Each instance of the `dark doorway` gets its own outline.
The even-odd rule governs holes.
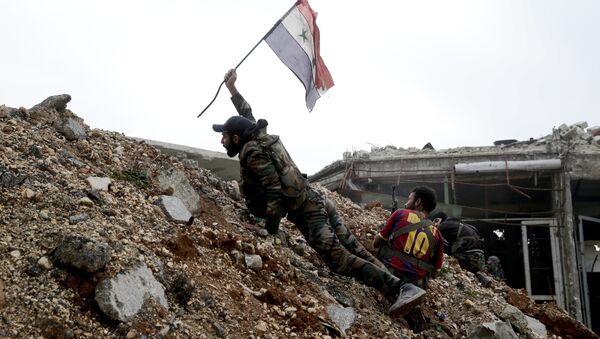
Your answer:
[[[584,253],[584,260],[583,267],[586,273],[587,289],[587,294],[589,311],[588,315],[591,329],[597,334],[600,334],[600,219],[583,216],[579,216],[581,224],[581,231],[583,231],[583,237],[584,243],[579,245],[583,247]]]
[[[528,290],[533,299],[539,302],[556,301],[557,296],[555,271],[558,267],[553,257],[551,227],[552,221],[536,221],[530,220],[524,221],[514,220],[496,221],[470,220],[469,222],[477,227],[486,244],[486,256],[495,255],[500,259],[505,275],[507,285],[516,288],[524,288]],[[525,231],[527,244],[523,245]],[[527,248],[527,255],[524,255],[524,248]],[[525,266],[527,262],[528,267],[526,272]]]
[[[505,276],[506,284],[514,288],[526,288],[524,273],[523,252],[521,228],[519,221],[508,223],[497,223],[485,221],[469,221],[469,223],[477,227],[486,244],[486,257],[493,255],[497,256],[500,260]]]
[[[553,260],[550,239],[550,231],[548,227],[532,226],[527,226],[527,232],[529,261],[531,280],[531,295],[555,295],[555,285],[553,271]]]

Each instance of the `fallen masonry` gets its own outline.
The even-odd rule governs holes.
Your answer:
[[[95,338],[288,338],[292,337],[311,338],[444,338],[511,335],[522,338],[552,337],[571,338],[598,338],[595,334],[553,303],[534,304],[523,290],[515,290],[496,280],[490,288],[482,288],[473,274],[461,270],[453,258],[446,256],[441,276],[431,281],[423,304],[402,318],[392,319],[385,313],[389,306],[378,292],[349,278],[333,274],[306,243],[291,223],[284,221],[278,236],[267,236],[253,221],[245,207],[236,182],[219,180],[207,169],[187,165],[147,144],[113,132],[91,129],[66,107],[71,96],[63,95],[49,98],[31,109],[0,107],[0,337]],[[390,212],[380,207],[366,209],[320,186],[316,186],[337,203],[340,214],[361,241],[368,246],[379,224],[385,221]],[[163,199],[178,198],[177,209],[186,209],[193,218],[181,223],[156,202]],[[66,132],[63,122],[79,126]],[[178,173],[167,181],[167,173]]]

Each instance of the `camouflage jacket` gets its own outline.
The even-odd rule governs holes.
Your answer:
[[[278,136],[267,134],[265,128],[260,130],[248,141],[244,145],[239,153],[241,178],[240,189],[245,198],[248,209],[255,216],[266,219],[266,226],[269,233],[273,234],[277,232],[280,221],[288,212],[293,211],[300,207],[306,198],[307,192],[306,187],[306,181],[289,155]],[[239,114],[255,122],[250,106],[241,95],[234,95],[232,100]]]
[[[505,279],[504,272],[502,268],[500,263],[497,263],[493,264],[486,264],[485,267],[487,271],[497,279],[501,280]]]
[[[245,100],[241,94],[237,93],[231,97],[231,100],[239,115],[244,117],[254,122],[256,122],[256,120],[253,115],[252,113],[252,109],[248,102]]]
[[[438,226],[438,229],[441,233],[444,239],[444,251],[448,254],[453,254],[476,250],[485,251],[486,249],[485,244],[481,238],[477,229],[473,226],[462,222],[456,218],[449,218]]]

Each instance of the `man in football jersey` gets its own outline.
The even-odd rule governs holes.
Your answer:
[[[427,280],[435,276],[437,272],[441,267],[443,259],[443,240],[438,230],[428,218],[429,214],[436,206],[436,199],[435,192],[426,186],[418,186],[411,191],[404,209],[398,209],[390,217],[374,241],[372,246],[379,248],[378,257],[396,277],[407,283],[411,283],[420,287],[413,292],[416,297],[413,302],[417,302],[426,294],[421,287],[425,287]]]
[[[387,267],[390,271],[408,287],[404,293],[412,305],[419,303],[425,295],[425,287],[428,279],[434,277],[442,266],[443,254],[443,240],[438,230],[428,218],[430,212],[435,209],[437,203],[434,191],[425,185],[413,188],[403,209],[396,210],[387,221],[373,242],[373,247],[380,249],[377,256]]]

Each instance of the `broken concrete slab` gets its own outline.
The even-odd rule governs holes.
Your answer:
[[[122,321],[127,321],[134,317],[142,308],[144,304],[148,299],[152,299],[162,306],[168,309],[168,304],[163,285],[157,281],[152,272],[144,263],[140,263],[126,271],[118,274],[114,277],[103,280],[96,286],[95,299],[99,307],[106,315],[115,320]]]
[[[525,318],[527,322],[529,330],[534,334],[542,338],[546,338],[547,336],[547,329],[545,325],[538,320],[532,317],[525,315]]]
[[[517,339],[518,337],[512,328],[510,324],[505,322],[498,321],[496,322],[490,322],[484,323],[478,326],[471,332],[467,338],[472,339]]]
[[[147,143],[154,146],[162,152],[166,154],[180,158],[180,160],[182,155],[186,159],[196,161],[199,167],[202,168],[208,169],[216,176],[223,180],[240,180],[240,170],[238,157],[231,158],[225,153],[212,151],[186,146],[146,139],[141,139],[133,138],[137,140],[142,140]],[[183,163],[184,167],[188,166],[184,163]]]
[[[588,123],[585,121],[581,121],[577,122],[571,125],[572,126],[576,126],[582,129],[586,129],[588,127]]]
[[[31,108],[30,111],[34,111],[48,109],[53,109],[59,112],[64,112],[66,108],[67,104],[71,100],[71,96],[68,94],[57,95],[51,96],[45,99],[45,100]]]
[[[245,265],[249,268],[255,271],[261,270],[263,265],[261,256],[260,255],[248,254],[244,254],[244,257]]]
[[[163,211],[169,219],[175,222],[180,223],[188,223],[192,217],[192,214],[188,210],[185,205],[180,198],[173,196],[161,195],[156,203]]]
[[[187,177],[183,171],[182,171],[171,168],[170,169],[162,170],[157,178],[160,188],[164,190],[171,189],[173,190],[172,195],[179,198],[185,205],[188,211],[194,215],[198,215],[200,211],[200,196],[191,185]]]
[[[81,123],[75,119],[71,118],[63,118],[56,126],[57,131],[63,135],[67,140],[81,140],[86,138],[87,134],[85,126]]]
[[[600,135],[600,126],[592,126],[594,127],[589,127],[586,131],[594,136]]]
[[[526,319],[524,314],[516,307],[512,305],[507,304],[500,314],[500,318],[501,318],[505,321],[509,322],[514,328],[516,328],[519,333],[523,334],[527,334],[531,331],[528,327],[528,323]]]
[[[575,138],[577,136],[582,132],[582,130],[576,126],[572,126],[568,128],[562,131],[561,131],[560,135],[562,139],[570,140]]]
[[[341,331],[344,332],[350,328],[354,323],[356,319],[356,313],[352,307],[341,307],[335,304],[331,304],[327,306],[327,313],[332,321],[336,324]]]
[[[112,182],[111,178],[105,177],[89,177],[85,180],[90,184],[92,190],[101,191],[108,191],[109,187],[109,186]]]

